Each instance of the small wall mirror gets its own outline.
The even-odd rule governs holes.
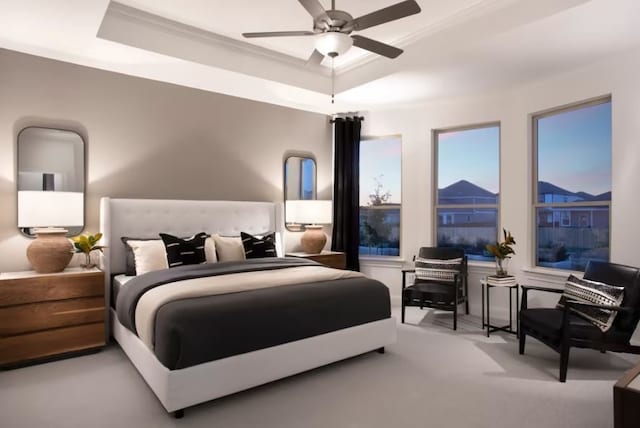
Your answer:
[[[300,156],[290,156],[285,159],[284,170],[284,190],[285,212],[285,219],[287,230],[294,231],[302,230],[303,226],[295,224],[287,217],[286,207],[287,201],[304,200],[314,200],[317,198],[316,171],[316,163],[314,159],[310,157]]]
[[[68,237],[81,233],[84,227],[85,154],[84,140],[78,133],[67,130],[33,127],[26,127],[18,134],[17,153],[18,228],[27,237],[36,237],[32,230],[42,227],[62,227],[68,230]]]

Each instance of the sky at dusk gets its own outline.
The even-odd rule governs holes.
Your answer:
[[[374,192],[375,186],[375,179],[379,179],[383,186],[381,193],[388,191],[391,193],[389,203],[401,203],[401,141],[399,137],[390,137],[388,138],[362,140],[360,144],[360,206],[366,206],[370,200],[369,195]]]
[[[438,188],[441,189],[461,180],[466,180],[494,193],[499,192],[499,142],[500,134],[498,126],[492,126],[467,130],[443,132],[438,135]]]
[[[574,192],[584,191],[593,195],[597,195],[611,190],[611,102],[605,103],[570,111],[538,119],[538,181],[547,181],[567,190]]]

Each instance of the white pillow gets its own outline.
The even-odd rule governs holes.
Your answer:
[[[212,236],[215,243],[215,247],[218,256],[218,260],[222,262],[227,261],[241,261],[246,259],[243,245],[240,237],[224,237],[216,234]]]
[[[208,237],[205,241],[205,252],[206,262],[209,263],[215,263],[218,261],[217,258],[215,241],[214,241],[213,237]]]
[[[169,268],[167,258],[165,245],[161,239],[159,240],[128,240],[127,243],[132,249],[134,256],[136,270],[136,274],[140,275],[147,272]],[[216,248],[214,239],[210,237],[205,240],[205,255],[207,263],[213,263],[217,262]]]
[[[156,240],[140,241],[130,240],[126,242],[132,249],[134,256],[137,276],[149,272],[164,269],[168,269],[168,265],[165,247],[162,240]]]

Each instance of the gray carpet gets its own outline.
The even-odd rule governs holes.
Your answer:
[[[638,359],[631,356],[585,350],[572,350],[568,383],[562,384],[557,381],[558,355],[532,339],[528,341],[526,356],[519,356],[514,336],[496,334],[488,339],[481,333],[478,318],[466,316],[461,320],[459,332],[450,330],[451,314],[420,311],[411,307],[408,311],[408,324],[399,326],[399,340],[383,355],[371,353],[188,409],[184,419],[176,420],[169,417],[120,349],[114,345],[97,354],[34,366],[0,373],[0,424],[3,428],[64,427],[279,427],[350,427],[466,427],[491,428],[564,427],[601,428],[612,427],[612,385]]]

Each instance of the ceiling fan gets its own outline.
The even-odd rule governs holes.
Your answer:
[[[389,58],[395,58],[401,54],[403,50],[375,40],[359,35],[349,35],[355,31],[359,31],[388,22],[403,18],[421,12],[420,7],[415,0],[407,0],[354,19],[349,13],[335,9],[335,0],[332,0],[332,10],[325,10],[318,0],[297,0],[313,18],[313,31],[292,31],[243,33],[244,38],[303,36],[321,36],[316,43],[314,51],[307,61],[312,64],[320,64],[326,55],[333,58],[346,52],[352,45]]]

